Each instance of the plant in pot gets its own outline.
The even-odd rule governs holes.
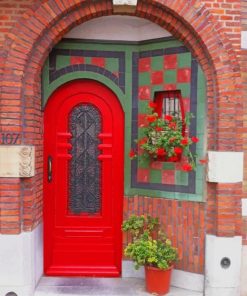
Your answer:
[[[145,120],[145,122],[139,126],[139,130],[140,138],[136,141],[138,145],[136,151],[132,148],[129,155],[132,160],[138,156],[142,159],[156,160],[160,161],[177,162],[183,158],[182,170],[188,172],[194,170],[196,167],[196,154],[191,152],[191,146],[200,140],[195,136],[188,137],[188,129],[190,125],[190,121],[193,116],[190,112],[186,113],[185,118],[181,118],[178,113],[171,114],[160,117],[155,111],[156,104],[150,101]]]
[[[141,215],[141,216],[132,215],[131,217],[124,221],[122,227],[123,231],[129,233],[131,236],[131,242],[125,247],[124,252],[125,256],[133,260],[135,268],[139,269],[141,265],[145,267],[146,290],[151,293],[155,293],[159,295],[163,295],[169,292],[170,286],[171,274],[174,262],[178,259],[178,252],[176,248],[172,246],[171,242],[160,228],[160,224],[158,218],[154,218],[150,216]]]

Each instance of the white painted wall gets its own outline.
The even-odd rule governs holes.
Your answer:
[[[241,34],[241,48],[243,49],[247,49],[247,31],[242,31]]]
[[[129,5],[136,6],[137,4],[137,0],[113,0],[113,5]]]
[[[243,198],[242,201],[242,216],[247,216],[247,198]]]
[[[43,242],[42,225],[39,225],[36,229],[31,232],[24,232],[18,235],[0,235],[0,295],[3,296],[10,292],[15,292],[19,296],[33,296],[34,289],[43,273]]]
[[[242,241],[242,237],[219,237],[211,235],[206,235],[206,255],[205,278],[205,296],[240,296],[240,277],[241,267]],[[225,257],[230,259],[231,263],[230,267],[226,269],[221,267],[221,260]]]
[[[242,250],[242,258],[241,275],[241,291],[240,295],[243,296],[247,296],[247,245],[243,245]],[[242,199],[242,216],[245,217],[247,216],[247,198],[243,198],[245,199]]]
[[[123,16],[118,15],[114,16],[106,16],[97,18],[84,23],[76,27],[64,36],[64,38],[90,39],[97,40],[139,41],[167,37],[171,36],[170,33],[159,26],[147,20],[141,18],[128,16]]]
[[[243,246],[242,251],[242,259],[241,276],[241,291],[240,295],[242,296],[246,296],[247,294],[247,246]]]
[[[243,152],[230,152],[212,151],[208,151],[208,171],[207,178],[208,182],[227,183],[237,183],[243,181]]]

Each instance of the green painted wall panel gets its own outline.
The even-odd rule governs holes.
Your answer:
[[[203,166],[198,165],[196,172],[195,183],[195,191],[193,194],[182,192],[172,192],[164,189],[160,190],[152,189],[152,184],[168,184],[176,186],[184,185],[188,185],[188,174],[181,171],[178,165],[173,163],[162,163],[151,167],[148,161],[139,162],[138,167],[141,170],[148,170],[148,174],[150,188],[135,188],[131,186],[131,161],[128,156],[132,145],[132,139],[131,137],[134,125],[138,125],[138,121],[134,122],[132,116],[138,106],[138,114],[142,115],[145,114],[148,102],[153,99],[155,91],[173,88],[181,90],[182,97],[189,101],[191,94],[191,86],[190,81],[184,82],[180,82],[183,77],[178,75],[178,70],[190,69],[192,60],[190,52],[177,53],[177,65],[175,69],[166,69],[167,65],[164,62],[164,55],[152,55],[146,59],[148,64],[141,65],[141,60],[145,59],[145,53],[160,50],[169,50],[182,47],[182,43],[176,40],[166,40],[145,44],[120,44],[93,42],[74,42],[71,40],[64,40],[56,46],[57,50],[62,49],[76,52],[81,51],[81,55],[84,59],[84,64],[95,67],[93,72],[87,68],[82,71],[69,72],[72,68],[70,56],[61,54],[56,57],[56,70],[66,71],[62,76],[56,77],[57,73],[50,73],[49,59],[47,59],[43,70],[42,81],[43,105],[44,107],[49,97],[56,88],[69,81],[76,79],[94,79],[104,84],[114,91],[118,97],[125,113],[125,178],[124,183],[126,196],[143,195],[153,197],[161,197],[174,199],[200,201],[204,201],[205,174]],[[196,146],[196,151],[199,158],[204,158],[205,154],[206,122],[206,88],[204,74],[199,66],[197,80],[197,102],[196,109],[197,113],[196,124],[197,135],[201,140]],[[137,81],[137,91],[140,97],[133,106],[133,93],[134,81]],[[139,64],[133,65],[133,56],[139,53]],[[107,70],[108,74],[99,70],[96,65],[102,63],[104,64],[103,69]],[[122,60],[114,56],[112,54],[118,54],[122,55]],[[125,66],[124,71],[120,69],[121,62]],[[137,69],[138,78],[134,74],[133,69]],[[147,93],[141,98],[143,89]],[[53,80],[50,78],[54,75]]]

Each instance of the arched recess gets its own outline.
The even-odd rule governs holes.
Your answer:
[[[123,109],[124,109],[125,102],[126,100],[126,96],[121,89],[117,86],[109,79],[104,76],[97,73],[86,72],[82,72],[78,71],[77,73],[73,75],[67,74],[63,75],[63,79],[59,78],[55,81],[57,82],[53,84],[51,84],[51,93],[52,93],[59,87],[64,84],[64,80],[68,81],[72,81],[76,79],[90,79],[101,83],[107,87],[111,89],[118,98]],[[49,98],[47,102],[46,99],[43,103],[43,107],[44,109],[46,104],[49,100]]]
[[[17,180],[12,190],[16,190],[24,203],[19,203],[23,214],[19,221],[25,230],[29,230],[39,223],[42,213],[42,116],[40,104],[40,75],[43,64],[53,46],[62,38],[65,33],[75,26],[90,19],[114,13],[112,1],[108,0],[91,1],[87,0],[61,1],[53,0],[37,2],[24,14],[22,18],[8,35],[5,41],[4,54],[5,59],[2,80],[1,94],[2,106],[12,102],[13,97],[17,103],[14,110],[15,116],[7,119],[2,112],[0,120],[2,130],[21,132],[21,144],[31,144],[36,146],[36,176],[30,180],[22,181]],[[208,149],[219,150],[229,150],[234,151],[241,150],[241,142],[237,138],[236,126],[241,128],[240,122],[241,118],[235,116],[241,109],[239,90],[235,86],[239,84],[239,71],[234,52],[221,27],[203,4],[198,0],[191,1],[177,0],[172,1],[156,0],[140,0],[133,15],[151,20],[167,30],[189,47],[201,65],[207,80],[208,110]],[[230,113],[223,113],[227,109],[231,109]],[[128,11],[121,13],[132,15]],[[25,207],[25,199],[29,201]],[[212,197],[215,193],[213,189]],[[229,221],[234,225],[234,221]]]

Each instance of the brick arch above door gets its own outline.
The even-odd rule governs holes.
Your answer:
[[[10,128],[21,133],[21,144],[33,144],[37,147],[36,168],[37,173],[35,177],[27,181],[16,180],[16,184],[9,188],[19,196],[30,199],[35,211],[23,206],[23,214],[16,226],[15,232],[20,232],[22,227],[27,230],[31,229],[41,220],[42,198],[42,137],[40,133],[42,129],[42,114],[40,110],[40,75],[44,62],[53,46],[72,28],[81,23],[96,17],[113,14],[113,6],[112,1],[105,0],[93,1],[72,1],[64,2],[52,0],[35,3],[23,16],[20,21],[6,38],[3,53],[6,58],[3,66],[1,98],[6,98],[6,95],[13,96],[19,101],[15,111],[18,119],[6,119],[3,115],[0,119],[3,132]],[[214,18],[207,8],[198,1],[189,2],[184,5],[184,0],[169,1],[153,0],[151,1],[138,1],[138,5],[132,15],[148,19],[158,24],[173,34],[173,36],[182,41],[190,49],[201,65],[206,76],[207,82],[208,104],[208,119],[212,124],[209,131],[208,145],[209,149],[234,150],[241,150],[242,143],[237,138],[236,126],[239,126],[239,119],[236,115],[242,106],[240,102],[241,92],[234,86],[239,84],[239,68],[231,45],[222,31],[222,27]],[[226,132],[224,124],[230,117],[224,112],[227,108],[231,109],[231,124]],[[4,99],[4,105],[8,104],[8,100]],[[235,104],[232,103],[232,98],[235,98]]]
[[[50,50],[63,36],[67,32],[72,28],[81,23],[97,17],[113,14],[113,6],[112,1],[107,0],[91,1],[81,1],[62,3],[60,1],[51,0],[34,4],[32,8],[25,13],[20,23],[16,25],[6,39],[4,48],[6,59],[4,63],[3,79],[3,85],[9,86],[11,93],[11,85],[7,81],[15,81],[18,86],[17,96],[22,99],[22,103],[20,107],[20,113],[30,92],[36,94],[40,84],[39,77],[42,66]],[[151,20],[170,32],[173,36],[180,40],[190,49],[201,65],[206,76],[208,84],[208,97],[209,105],[213,104],[217,104],[219,97],[226,97],[226,101],[229,96],[233,96],[234,85],[239,82],[238,72],[239,68],[231,45],[223,33],[220,25],[215,21],[213,16],[205,6],[199,1],[194,1],[193,5],[189,3],[181,5],[179,0],[166,4],[161,1],[142,1],[140,0],[133,15]],[[215,148],[220,145],[224,151],[224,143],[221,144],[221,129],[218,129],[218,133],[214,132],[214,136],[209,140],[209,145]],[[231,146],[234,151],[236,142],[232,129],[232,134],[229,138],[228,147]],[[219,118],[214,118],[219,126],[219,121],[224,122],[224,117]],[[7,73],[10,68],[16,69],[11,74]],[[18,124],[21,126],[24,119],[22,116]],[[4,119],[1,118],[1,122],[4,130]],[[225,87],[225,79],[229,88]],[[217,106],[219,111],[222,106]],[[225,138],[225,132],[222,138]],[[25,141],[24,135],[22,140]],[[126,14],[129,14],[127,9]]]

